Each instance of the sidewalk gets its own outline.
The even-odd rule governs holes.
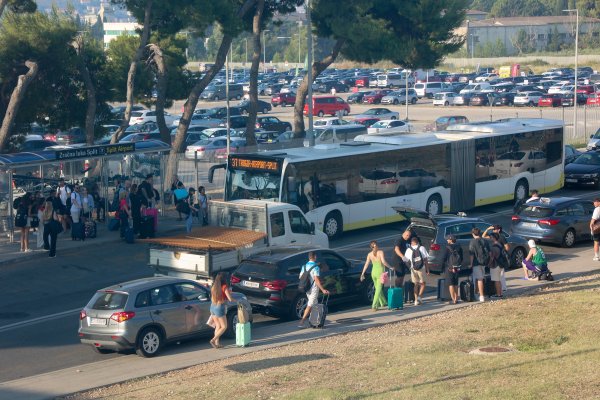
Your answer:
[[[32,251],[27,253],[20,252],[20,232],[15,232],[13,244],[7,240],[0,243],[0,268],[4,265],[40,257],[48,257],[48,252],[41,248],[37,248],[37,236],[30,231],[29,246]],[[89,246],[113,242],[121,240],[119,236],[119,231],[108,231],[107,227],[109,218],[104,222],[97,222],[97,237],[83,241],[72,241],[70,229],[58,235],[57,246],[57,255],[63,252]],[[177,232],[181,233],[185,232],[185,221],[177,221],[177,213],[174,211],[167,210],[164,216],[159,216],[158,229],[157,236],[165,236]],[[193,225],[198,226],[197,220]]]
[[[425,303],[420,306],[407,306],[402,310],[372,312],[368,306],[335,313],[328,316],[325,329],[310,329],[298,330],[296,321],[283,323],[268,324],[253,329],[251,346],[247,348],[236,348],[230,339],[226,341],[227,347],[221,350],[215,350],[210,347],[207,340],[201,339],[187,344],[182,348],[172,345],[156,358],[145,359],[133,354],[11,381],[0,384],[0,399],[42,399],[66,395],[72,393],[183,368],[264,349],[282,346],[287,344],[369,328],[446,311],[461,307],[479,306],[484,307],[490,306],[490,302],[461,303],[452,305],[437,301],[435,296],[425,296]],[[510,271],[507,275],[507,282],[510,289],[507,297],[514,297],[548,284],[561,285],[559,280],[598,270],[600,263],[592,261],[593,251],[587,247],[577,254],[563,257],[557,256],[550,259],[552,272],[557,282],[552,283],[544,281],[526,281],[522,279],[523,274],[521,269]]]

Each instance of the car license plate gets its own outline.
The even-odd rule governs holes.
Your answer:
[[[243,286],[244,286],[252,288],[259,288],[259,283],[257,282],[243,281]]]
[[[97,318],[90,318],[90,325],[100,325],[104,326],[107,325],[107,319]]]
[[[572,183],[577,183],[577,179],[568,178],[564,180],[567,182]]]
[[[537,228],[537,223],[529,222],[524,222],[521,224],[525,227],[530,228]]]

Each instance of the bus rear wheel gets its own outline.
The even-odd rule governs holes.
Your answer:
[[[520,201],[525,201],[529,193],[529,187],[528,183],[526,179],[522,179],[517,182],[517,183],[515,187],[514,194],[514,198],[515,202]]]
[[[330,212],[326,217],[324,223],[324,231],[330,239],[334,239],[341,236],[343,224],[341,215],[337,212]]]
[[[443,209],[443,205],[441,196],[438,194],[433,194],[435,195],[430,196],[427,202],[426,209],[427,212],[432,215],[436,215],[442,213]]]

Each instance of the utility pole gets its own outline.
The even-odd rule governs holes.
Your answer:
[[[313,99],[312,80],[313,82],[312,71],[313,55],[312,53],[313,49],[311,25],[310,8],[310,0],[306,0],[306,9],[307,31],[307,75],[306,75],[308,82],[308,124],[309,126],[307,134],[309,141],[309,146],[313,147],[315,144],[315,140],[313,128]]]

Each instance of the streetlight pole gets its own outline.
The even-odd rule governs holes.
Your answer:
[[[306,0],[306,10],[307,32],[307,73],[306,77],[308,81],[308,120],[309,128],[307,134],[309,142],[309,146],[313,147],[315,145],[315,141],[313,129],[313,95],[312,84],[313,78],[312,69],[313,57],[312,52],[313,48],[312,37],[311,25],[310,4],[310,0]]]
[[[575,80],[574,89],[573,122],[573,137],[576,138],[577,136],[578,121],[577,118],[577,98],[578,76],[578,44],[579,22],[579,18],[578,9],[566,9],[562,12],[570,12],[568,13],[575,12],[576,14],[576,21],[575,44],[575,72],[574,76]],[[585,131],[584,136],[585,138]]]
[[[267,69],[266,64],[266,48],[265,33],[271,30],[263,30],[262,34],[263,38],[263,61],[264,71],[265,73]]]

